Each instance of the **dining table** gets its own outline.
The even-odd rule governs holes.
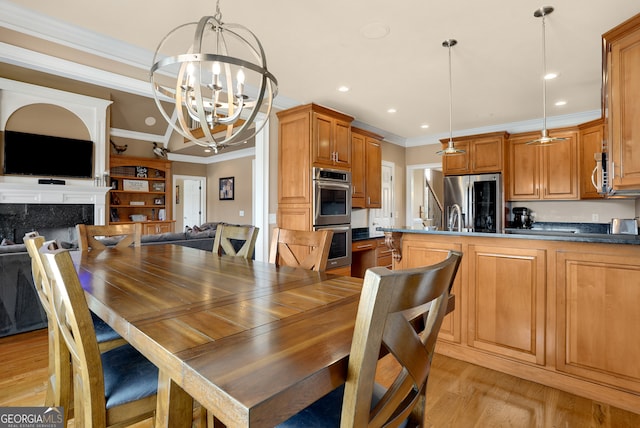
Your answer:
[[[90,309],[111,326],[134,347],[159,368],[156,427],[191,427],[194,400],[228,427],[271,427],[293,415],[345,382],[348,358],[362,283],[362,279],[284,266],[229,256],[217,256],[210,252],[177,245],[168,244],[93,251],[73,251],[72,256]]]

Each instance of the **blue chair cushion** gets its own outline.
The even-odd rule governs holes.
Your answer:
[[[112,340],[119,339],[120,337],[116,331],[114,330],[105,322],[95,314],[91,312],[92,319],[96,336],[98,343],[106,342]]]
[[[296,427],[315,428],[339,428],[340,424],[343,398],[344,392],[344,385],[342,385],[309,406],[297,414],[277,426],[277,428],[292,428]],[[386,392],[386,388],[376,383],[374,387],[372,402],[372,409]],[[406,420],[399,426],[403,428],[408,424]]]
[[[157,393],[158,379],[158,368],[130,345],[127,344],[101,354],[101,358],[103,367],[106,404],[107,409],[153,395]]]

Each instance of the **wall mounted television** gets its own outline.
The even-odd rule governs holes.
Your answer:
[[[4,157],[3,174],[8,175],[22,175],[48,177],[87,178],[93,178],[94,143],[91,141],[34,134],[12,131],[4,131]]]

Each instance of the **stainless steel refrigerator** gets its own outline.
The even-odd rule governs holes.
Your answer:
[[[450,220],[455,220],[457,214],[454,208],[455,204],[460,207],[461,217],[460,225],[464,231],[491,233],[502,233],[504,212],[503,211],[502,178],[500,173],[488,174],[449,176],[444,176],[444,202],[445,210],[444,228],[449,231]],[[457,230],[458,222],[453,225],[454,230]]]

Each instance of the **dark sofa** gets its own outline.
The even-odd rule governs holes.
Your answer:
[[[15,244],[13,245],[0,245],[0,337],[43,328],[47,326],[46,315],[40,304],[33,282],[31,270],[31,261],[24,244]],[[142,235],[141,244],[146,245],[172,244],[190,247],[208,251],[212,250],[217,226],[220,222],[204,224],[198,227],[188,228],[183,232],[152,235]],[[73,250],[77,248],[77,241],[68,242],[62,242],[63,246]],[[115,243],[117,239],[103,241],[108,245]]]

